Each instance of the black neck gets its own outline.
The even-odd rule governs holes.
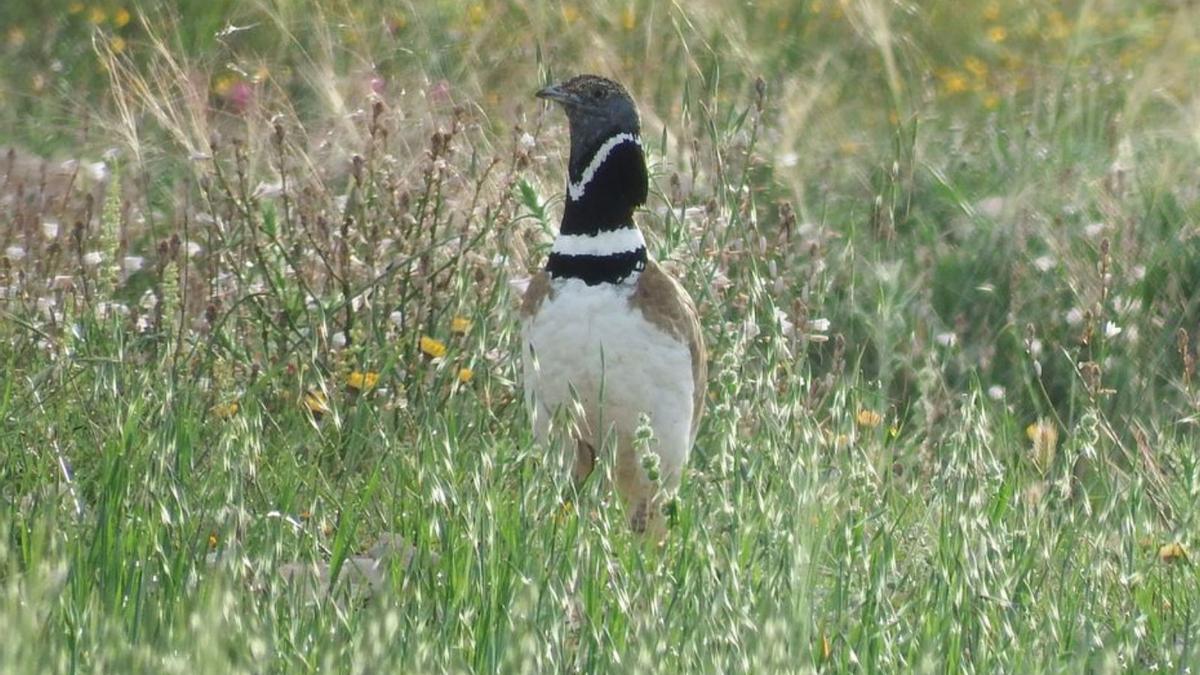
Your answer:
[[[571,185],[582,187],[582,194],[572,195],[572,189],[569,185],[560,231],[565,234],[595,234],[602,231],[632,226],[634,210],[645,202],[648,192],[648,175],[644,155],[640,144],[630,141],[621,142],[612,147],[586,183],[582,183],[587,169],[595,156],[604,146],[603,140],[597,147],[572,158],[568,173]]]
[[[645,202],[648,191],[648,175],[643,151],[639,143],[631,140],[624,140],[610,147],[601,162],[593,165],[593,159],[604,150],[604,140],[588,151],[572,155],[568,173],[569,182],[560,233],[561,239],[580,237],[599,243],[598,235],[636,228],[632,217],[636,208]],[[606,250],[599,248],[592,254],[550,253],[546,268],[553,278],[575,278],[583,280],[588,286],[604,283],[621,283],[644,269],[647,258],[645,247],[639,246],[632,250]],[[589,167],[594,167],[591,176],[587,176]]]

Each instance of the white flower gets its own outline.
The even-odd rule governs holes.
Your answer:
[[[142,269],[145,261],[143,257],[139,256],[125,256],[123,259],[123,268],[126,273],[132,273]]]
[[[1056,266],[1057,262],[1052,256],[1044,255],[1037,258],[1033,261],[1034,266],[1041,272],[1048,272]]]
[[[198,256],[202,254],[204,249],[200,244],[192,241],[187,241],[184,245],[184,249],[189,258]]]
[[[1005,394],[1005,388],[999,385],[993,385],[987,389],[987,393],[990,398],[994,400],[1000,400],[1004,398]]]
[[[807,321],[807,331],[814,333],[826,333],[830,328],[831,324],[829,319],[825,318],[818,318]]]
[[[1104,330],[1105,336],[1109,338],[1115,337],[1122,332],[1122,328],[1113,322],[1109,321],[1105,323]]]
[[[944,332],[936,336],[935,339],[938,344],[945,347],[950,347],[957,344],[957,335],[952,332]]]
[[[1101,234],[1107,226],[1104,222],[1094,222],[1085,226],[1084,230],[1086,235],[1089,237],[1094,238]]]
[[[86,163],[85,167],[90,177],[94,180],[98,182],[104,181],[108,175],[108,168],[105,162]]]
[[[519,141],[520,145],[524,148],[528,150],[534,148],[536,144],[536,140],[532,135],[526,132],[521,135]]]
[[[788,317],[787,313],[778,308],[774,308],[774,317],[779,326],[781,334],[788,336],[792,335],[794,332],[794,322]]]
[[[110,316],[127,316],[130,312],[129,308],[122,303],[106,302],[99,302],[96,308],[98,318],[106,318]]]
[[[83,257],[83,263],[85,266],[92,267],[99,265],[104,259],[103,253],[96,251],[86,253]]]
[[[1075,307],[1068,311],[1065,318],[1068,324],[1072,326],[1078,325],[1083,320],[1083,313],[1079,308]]]
[[[1006,205],[1006,201],[1004,197],[1000,196],[991,196],[983,199],[976,204],[975,208],[978,213],[991,218],[996,218],[1002,214]]]
[[[395,310],[390,313],[388,318],[390,322],[399,327],[404,321],[404,317],[403,313],[398,310]]]
[[[53,239],[57,237],[59,232],[60,226],[59,222],[56,220],[45,220],[42,224],[42,231],[45,238],[49,239]]]
[[[345,332],[339,332],[331,336],[331,344],[333,348],[338,349],[344,348],[347,343],[347,337]]]
[[[799,157],[797,153],[793,152],[789,152],[779,156],[777,161],[779,165],[786,168],[790,168],[796,166],[799,161]]]
[[[6,257],[10,260],[15,262],[23,259],[27,256],[24,247],[17,245],[12,245],[7,247],[5,251]]]

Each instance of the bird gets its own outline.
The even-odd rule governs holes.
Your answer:
[[[634,532],[663,539],[668,524],[664,512],[677,491],[700,424],[706,387],[707,357],[697,307],[684,287],[648,254],[645,239],[633,216],[648,197],[649,179],[637,106],[625,87],[609,78],[583,74],[538,90],[535,96],[558,104],[566,112],[570,145],[565,198],[560,228],[543,269],[530,280],[521,301],[525,399],[531,413],[535,439],[545,443],[558,410],[574,411],[574,483],[581,486],[596,466],[597,452],[615,446],[613,485],[624,504],[628,524]]]

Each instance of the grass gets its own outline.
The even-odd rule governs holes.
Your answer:
[[[806,2],[575,5],[514,0],[504,3],[133,5],[70,3],[0,7],[0,145],[14,148],[0,165],[0,598],[0,663],[5,671],[971,671],[1180,671],[1200,663],[1196,542],[1200,472],[1196,371],[1200,17],[1186,3],[954,3]],[[542,82],[587,69],[626,81],[641,105],[652,166],[652,198],[639,219],[655,253],[678,273],[701,306],[711,358],[708,408],[666,545],[654,549],[633,538],[600,480],[564,507],[565,459],[533,445],[521,397],[512,281],[542,264],[561,204],[565,124],[530,96]],[[396,535],[373,593],[356,581],[357,566],[385,532]],[[320,567],[338,581],[296,583]]]

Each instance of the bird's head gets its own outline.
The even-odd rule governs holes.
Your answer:
[[[612,136],[623,133],[637,136],[640,132],[640,121],[635,103],[624,87],[615,81],[595,75],[579,75],[561,83],[548,86],[537,92],[537,97],[557,102],[562,106],[568,117],[571,146],[571,163],[574,167],[579,161],[587,161],[587,156]]]

